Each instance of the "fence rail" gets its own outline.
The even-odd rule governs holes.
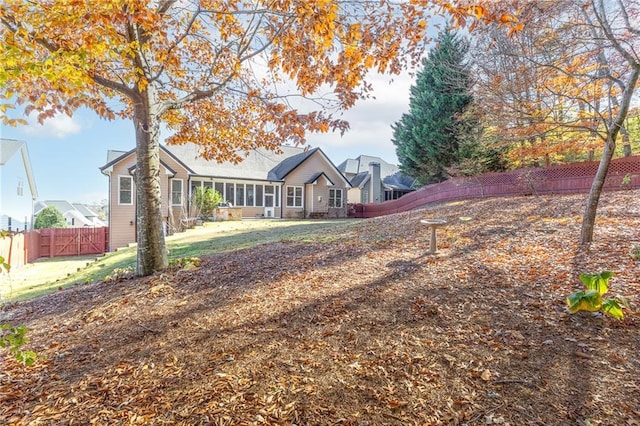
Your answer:
[[[108,227],[97,227],[95,228],[49,228],[12,234],[4,238],[0,238],[0,254],[11,267],[18,267],[42,257],[77,256],[91,254],[101,254],[107,252],[108,242]]]
[[[599,162],[585,162],[541,168],[521,169],[503,173],[490,173],[468,178],[456,178],[423,187],[398,199],[376,204],[357,204],[350,206],[349,217],[369,218],[411,210],[432,203],[452,201],[464,199],[524,195],[556,194],[565,193],[588,193],[598,167]],[[603,189],[607,191],[640,188],[640,155],[612,160]]]

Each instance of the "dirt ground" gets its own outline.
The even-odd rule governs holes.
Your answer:
[[[19,425],[97,424],[102,425],[276,425],[640,425],[640,318],[629,310],[621,322],[593,313],[568,314],[565,305],[566,295],[580,288],[578,274],[612,270],[611,293],[625,295],[636,310],[640,301],[640,260],[633,256],[633,246],[640,246],[640,191],[622,191],[602,196],[594,241],[588,249],[577,246],[584,196],[530,197],[459,202],[355,223],[351,231],[313,242],[284,241],[207,257],[197,269],[170,271],[141,279],[83,285],[35,300],[2,307],[2,318],[30,328],[28,347],[47,357],[31,368],[23,368],[7,357],[0,359],[0,424]],[[422,218],[445,218],[449,225],[439,231],[438,253],[426,254],[429,244]]]

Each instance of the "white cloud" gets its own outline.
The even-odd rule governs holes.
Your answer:
[[[372,98],[358,102],[354,108],[345,112],[342,118],[350,123],[350,129],[341,138],[339,133],[315,134],[308,136],[308,143],[312,146],[318,146],[337,164],[348,158],[354,158],[362,154],[367,155],[378,156],[391,163],[397,163],[395,147],[391,141],[392,137],[391,125],[398,121],[403,113],[408,112],[410,87],[414,82],[414,77],[407,72],[399,76],[375,75],[369,79],[373,86]]]
[[[36,112],[33,112],[29,115],[28,120],[29,124],[23,129],[24,133],[32,137],[53,137],[58,139],[62,139],[72,134],[76,134],[82,131],[82,126],[75,118],[67,116],[66,114],[58,114],[53,117],[46,120],[42,124],[38,123]]]

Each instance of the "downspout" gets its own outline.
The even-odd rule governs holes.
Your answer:
[[[280,211],[281,211],[280,215],[280,219],[284,218],[283,217],[283,204],[282,193],[281,189],[283,185],[283,183],[280,184],[280,185],[276,187],[277,189],[280,193],[277,197],[277,198],[280,202]],[[273,195],[276,196],[276,194]],[[275,203],[275,200],[274,201]]]

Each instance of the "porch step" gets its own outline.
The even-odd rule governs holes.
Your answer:
[[[328,212],[312,212],[309,214],[309,218],[314,219],[326,219],[328,216]]]

